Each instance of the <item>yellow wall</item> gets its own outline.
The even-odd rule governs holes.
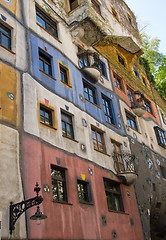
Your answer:
[[[0,120],[4,121],[13,125],[17,126],[19,125],[20,107],[20,74],[16,70],[9,66],[1,62],[0,63],[0,109]],[[8,93],[12,93],[14,95],[14,99],[13,100],[9,98]]]
[[[19,7],[20,3],[19,5],[19,0],[9,0],[9,2],[4,0],[0,0],[0,4],[1,4],[15,15],[18,17],[20,17],[20,5]]]

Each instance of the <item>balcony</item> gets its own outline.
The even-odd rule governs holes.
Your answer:
[[[133,111],[138,117],[142,117],[146,111],[144,99],[144,95],[138,91],[135,91],[134,93],[135,97],[133,98],[135,98],[133,104],[132,102],[131,107]]]
[[[136,180],[138,175],[137,172],[137,167],[135,161],[135,155],[134,155],[129,152],[127,152],[121,151],[120,153],[116,152],[115,151],[112,155],[114,162],[114,166],[116,173],[117,171],[117,176],[123,180],[126,185],[130,185],[134,183]]]
[[[98,67],[99,65],[99,55],[94,52],[88,51],[80,51],[82,52],[78,52],[79,61],[80,67],[85,76],[86,76],[94,83],[98,82],[100,80],[101,74],[101,73]]]

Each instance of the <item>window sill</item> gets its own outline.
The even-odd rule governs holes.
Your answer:
[[[64,85],[69,88],[72,88],[72,86],[66,83],[61,80],[59,81]]]
[[[118,127],[117,126],[113,124],[108,122],[107,120],[106,123],[118,129],[120,128]]]
[[[137,130],[129,126],[128,127],[141,135],[142,135],[141,132],[140,132]]]
[[[94,206],[94,203],[92,202],[79,201],[80,204],[91,205],[89,206]]]
[[[53,80],[57,80],[55,78],[45,72],[40,69],[38,70],[47,76],[53,79]]]
[[[0,43],[0,47],[4,48],[5,49],[14,55],[15,55],[15,52],[14,52],[8,48],[7,48],[1,44]]]
[[[54,36],[44,28],[40,25],[41,24],[35,23],[46,32],[60,43],[62,44],[62,43],[59,39]]]
[[[60,201],[53,200],[53,203],[55,203],[67,205],[74,205],[72,203]]]
[[[118,88],[116,85],[115,88],[119,90],[125,94],[126,94],[124,90],[122,88]]]
[[[71,138],[64,135],[62,135],[63,137],[73,141],[77,143],[78,143],[80,142],[76,140]]]
[[[105,152],[99,150],[94,148],[94,150],[105,155],[109,156],[110,158],[110,155]]]
[[[56,130],[58,129],[54,127],[45,123],[41,122],[40,121],[41,124],[52,129]]]
[[[109,210],[108,208],[108,211],[114,213],[119,214],[128,215],[130,214],[125,212],[119,211]]]
[[[85,100],[89,102],[100,109],[102,108],[100,107],[96,104],[85,98]]]

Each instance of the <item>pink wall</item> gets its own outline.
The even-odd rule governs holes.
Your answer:
[[[51,186],[51,169],[50,165],[53,164],[58,166],[56,158],[60,158],[61,162],[60,166],[67,169],[67,174],[66,178],[68,198],[68,204],[57,203],[52,201],[52,190],[49,195],[42,190],[40,191],[44,199],[43,203],[40,205],[43,213],[47,215],[47,219],[42,221],[41,225],[36,225],[35,221],[29,220],[29,218],[36,211],[36,207],[27,210],[29,239],[78,239],[113,239],[112,234],[112,230],[115,229],[117,233],[117,239],[124,240],[144,240],[143,235],[133,187],[121,184],[121,189],[125,211],[125,213],[120,213],[109,211],[108,210],[104,186],[103,177],[119,181],[114,174],[111,178],[111,172],[104,169],[96,165],[71,154],[68,154],[63,151],[42,143],[34,138],[28,136],[24,136],[23,143],[23,150],[24,154],[23,165],[23,179],[26,198],[29,198],[34,196],[33,188],[37,180],[41,186],[46,183]],[[85,174],[85,180],[90,182],[94,204],[87,204],[79,203],[77,192],[77,178],[81,178],[81,174]],[[102,213],[106,216],[107,222],[106,226],[102,225],[101,217]],[[134,226],[131,226],[130,221],[130,217],[132,217],[134,221]],[[89,166],[93,171],[93,175],[90,175],[88,170]],[[129,198],[127,194],[128,190],[130,194]]]

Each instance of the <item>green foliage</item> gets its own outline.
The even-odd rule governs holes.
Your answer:
[[[142,57],[140,57],[140,64],[144,65],[147,75],[148,79],[155,84],[156,89],[158,90],[164,99],[166,99],[166,55],[163,54],[159,52],[159,47],[160,41],[158,38],[150,39],[150,37],[144,33],[142,34],[141,34],[143,45],[143,47],[144,53]]]

